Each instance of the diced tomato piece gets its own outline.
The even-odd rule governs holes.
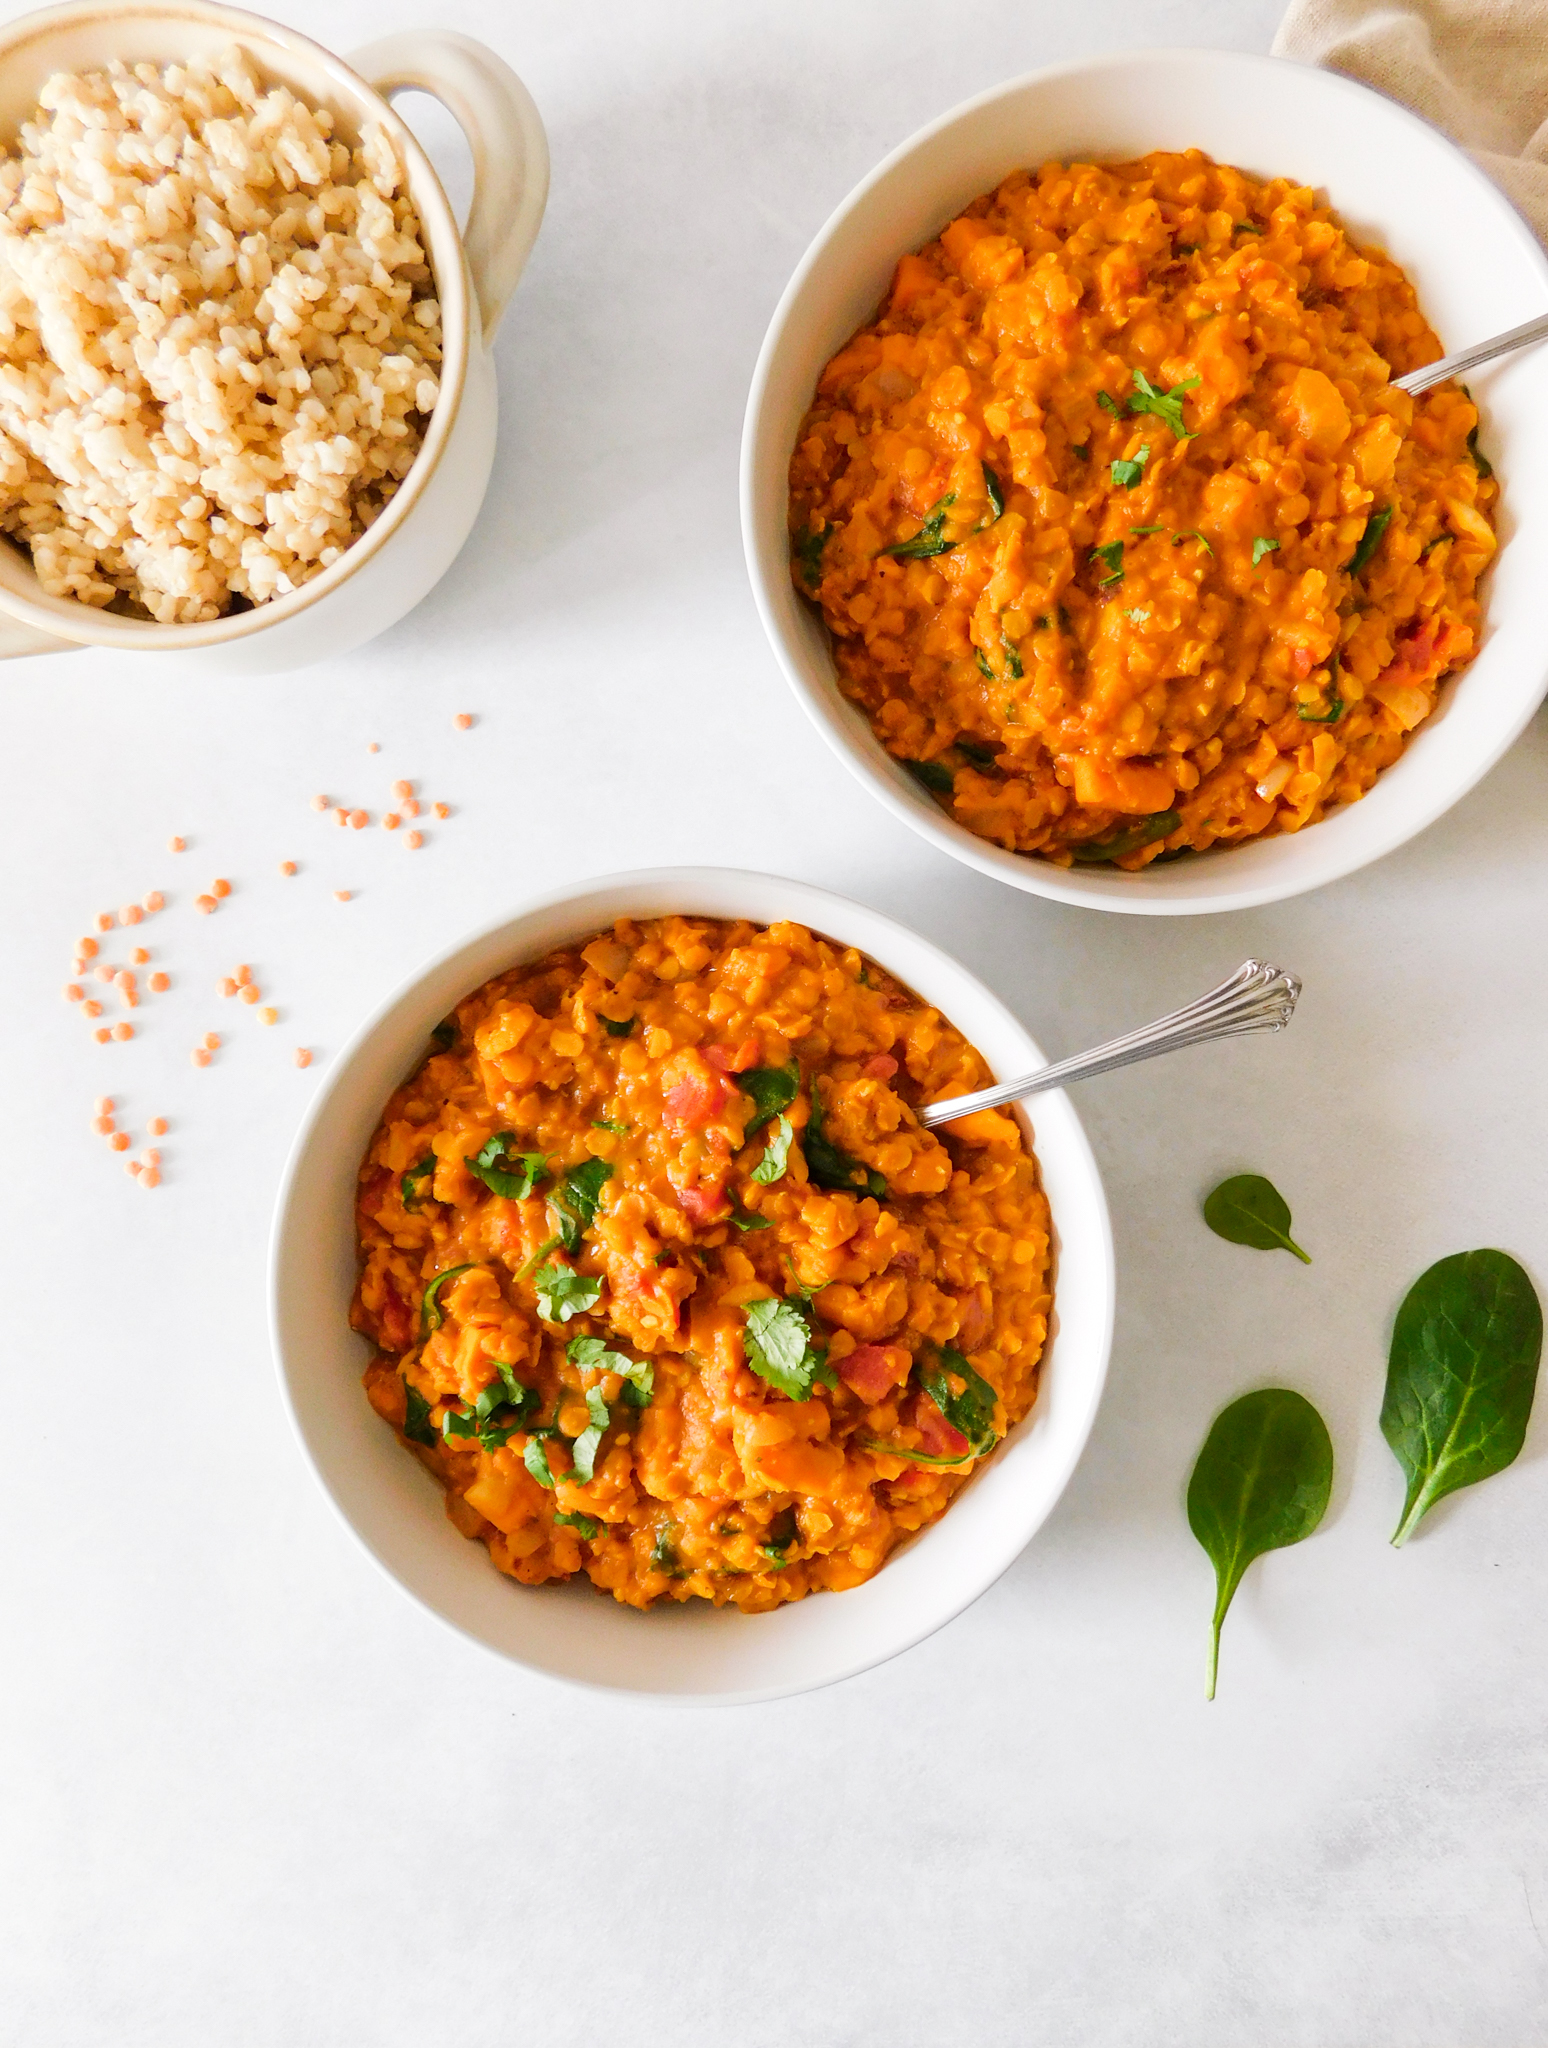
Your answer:
[[[722,1073],[710,1066],[696,1049],[686,1049],[673,1056],[666,1069],[667,1081],[663,1091],[663,1103],[669,1115],[680,1125],[696,1127],[708,1122],[723,1107],[731,1092],[731,1085]]]
[[[761,1048],[757,1038],[748,1038],[735,1048],[719,1045],[713,1045],[705,1049],[705,1058],[721,1072],[736,1073],[746,1071],[758,1065],[761,1058]]]
[[[389,1348],[395,1352],[406,1352],[412,1343],[414,1323],[410,1309],[390,1279],[385,1279],[383,1287],[383,1305],[381,1315],[381,1326]]]
[[[934,1457],[962,1457],[968,1449],[968,1439],[947,1421],[933,1398],[921,1391],[916,1400],[912,1422],[922,1436],[921,1450],[927,1455]]]
[[[896,1058],[889,1054],[879,1053],[868,1060],[861,1071],[865,1076],[881,1079],[890,1079],[897,1073],[899,1064]]]
[[[697,1224],[705,1225],[729,1215],[730,1205],[723,1187],[711,1184],[680,1189],[678,1193],[678,1203],[684,1214]]]
[[[910,1368],[909,1354],[901,1347],[868,1343],[859,1346],[838,1362],[836,1368],[840,1377],[868,1404],[875,1404],[905,1380]]]

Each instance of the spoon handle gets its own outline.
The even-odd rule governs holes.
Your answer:
[[[1542,315],[1515,328],[1452,354],[1393,381],[1396,388],[1415,395],[1451,377],[1460,375],[1498,356],[1548,337],[1548,315]]]
[[[961,1117],[1186,1047],[1262,1030],[1281,1030],[1289,1022],[1303,985],[1295,975],[1269,963],[1249,959],[1228,979],[1191,1004],[1148,1025],[1086,1053],[1049,1066],[1027,1077],[933,1104],[919,1111],[919,1121],[929,1129]]]

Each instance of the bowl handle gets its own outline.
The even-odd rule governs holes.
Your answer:
[[[546,204],[550,169],[546,136],[537,107],[517,74],[481,42],[453,31],[419,30],[388,36],[352,53],[346,61],[384,99],[413,88],[430,93],[450,111],[466,135],[473,161],[473,195],[463,242],[475,287],[485,346],[489,346],[536,239]]]

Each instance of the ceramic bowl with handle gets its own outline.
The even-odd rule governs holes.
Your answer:
[[[466,939],[410,977],[368,1020],[341,1054],[296,1140],[281,1189],[271,1249],[271,1327],[285,1398],[305,1451],[338,1512],[384,1570],[420,1604],[469,1637],[516,1663],[584,1686],[684,1704],[742,1703],[807,1690],[858,1672],[910,1647],[961,1611],[1007,1569],[1053,1508],[1086,1444],[1105,1376],[1115,1307],[1112,1239],[1099,1175],[1073,1108],[1058,1092],[1017,1113],[1034,1144],[1053,1220],[1055,1306],[1035,1405],[935,1522],[898,1550],[873,1579],[842,1593],[819,1593],[759,1616],[694,1600],[639,1613],[579,1580],[535,1589],[511,1581],[446,1518],[443,1491],[370,1407],[360,1381],[373,1350],[347,1323],[357,1272],[354,1207],[358,1169],[389,1095],[425,1055],[429,1033],[458,1000],[499,972],[627,917],[685,914],[768,923],[793,918],[874,959],[948,1016],[1003,1077],[1044,1064],[1036,1044],[1006,1008],[957,962],[902,925],[847,899],[792,880],[720,869],[678,869],[602,878],[520,910]]]
[[[1518,736],[1542,699],[1548,674],[1548,462],[1548,351],[1533,349],[1475,371],[1468,383],[1483,415],[1480,439],[1500,474],[1499,553],[1484,584],[1482,646],[1470,666],[1443,688],[1436,711],[1364,798],[1296,834],[1265,838],[1129,873],[1094,865],[1067,868],[1000,848],[956,823],[913,781],[839,689],[823,622],[794,588],[789,568],[788,469],[798,429],[826,361],[879,307],[899,257],[931,240],[965,205],[1016,169],[1055,160],[1129,161],[1157,149],[1200,148],[1219,162],[1317,187],[1359,240],[1381,244],[1405,268],[1446,351],[1489,337],[1548,310],[1548,261],[1524,221],[1464,153],[1408,111],[1348,78],[1279,60],[1214,51],[1146,51],[1056,66],[995,88],[945,115],[902,145],[850,194],[814,240],[774,314],[752,382],[742,445],[742,532],[755,597],[778,663],[819,730],[872,794],[945,853],[1028,892],[1099,909],[1165,915],[1241,909],[1298,894],[1350,873],[1401,845],[1470,791]]]
[[[442,316],[444,354],[438,400],[410,472],[374,523],[329,567],[288,594],[211,622],[163,625],[45,594],[25,548],[0,539],[0,655],[52,652],[90,644],[153,658],[161,668],[207,675],[270,673],[304,666],[355,649],[403,616],[445,573],[472,528],[490,476],[496,435],[495,331],[539,231],[548,191],[548,152],[540,116],[520,80],[493,52],[467,37],[437,29],[396,34],[341,59],[291,28],[208,0],[85,0],[15,20],[0,30],[0,137],[14,138],[49,75],[148,61],[161,66],[239,46],[263,81],[284,85],[311,106],[331,112],[337,137],[354,144],[367,123],[380,123],[395,141],[424,234]],[[473,159],[474,192],[466,229],[461,234],[439,179],[421,145],[388,102],[410,88],[429,92],[447,107],[465,132]]]

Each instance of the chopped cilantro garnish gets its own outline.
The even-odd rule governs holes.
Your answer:
[[[975,648],[975,660],[980,673],[988,680],[994,680],[994,671],[988,662],[982,650]]]
[[[599,1387],[592,1387],[585,1394],[589,1419],[589,1425],[571,1445],[573,1464],[569,1478],[583,1484],[590,1483],[595,1475],[595,1457],[610,1420],[609,1407]]]
[[[1068,849],[1076,862],[1100,862],[1116,860],[1174,832],[1181,822],[1179,814],[1173,809],[1151,816],[1133,827],[1105,840],[1083,842]]]
[[[433,1151],[404,1172],[400,1181],[401,1200],[405,1209],[412,1211],[417,1210],[420,1198],[419,1193],[420,1183],[428,1177],[433,1177],[437,1162]]]
[[[1126,611],[1126,617],[1137,627],[1146,623],[1151,615],[1149,609],[1136,607]]]
[[[924,787],[938,794],[950,794],[954,787],[954,779],[950,769],[937,760],[921,761],[905,760],[901,763]]]
[[[754,1114],[744,1127],[743,1136],[744,1142],[773,1117],[791,1105],[799,1089],[801,1075],[798,1061],[793,1060],[783,1067],[759,1067],[742,1072],[735,1077],[737,1088],[755,1104]]]
[[[633,1017],[621,1021],[617,1021],[603,1016],[601,1020],[607,1033],[616,1037],[626,1037],[631,1033],[637,1020]]]
[[[678,1559],[672,1540],[671,1532],[677,1527],[672,1521],[663,1521],[658,1527],[650,1561],[652,1569],[674,1575],[678,1570]]]
[[[736,1228],[743,1232],[763,1230],[771,1227],[771,1219],[760,1214],[752,1213],[734,1208],[731,1219]]]
[[[583,1369],[617,1373],[627,1382],[635,1405],[647,1405],[653,1391],[654,1375],[653,1366],[647,1361],[636,1361],[621,1353],[609,1350],[602,1338],[579,1336],[571,1340],[566,1353],[572,1363]]]
[[[867,1168],[823,1135],[824,1112],[815,1088],[812,1094],[810,1115],[802,1140],[809,1176],[816,1185],[830,1190],[867,1191],[878,1200],[886,1199],[887,1183],[878,1171]]]
[[[546,1438],[557,1432],[546,1430],[540,1435],[531,1435],[523,1450],[523,1461],[530,1475],[545,1489],[554,1490],[555,1480],[548,1461]]]
[[[600,1532],[600,1524],[592,1518],[583,1514],[558,1511],[553,1517],[555,1525],[571,1528],[585,1541],[594,1540]]]
[[[1355,552],[1346,566],[1351,577],[1357,577],[1372,559],[1393,516],[1393,508],[1389,505],[1381,508],[1370,516]]]
[[[824,1351],[813,1349],[808,1321],[793,1303],[771,1298],[750,1303],[745,1311],[744,1349],[750,1370],[793,1400],[809,1398],[815,1380],[832,1381]]]
[[[1090,449],[1089,444],[1072,444],[1070,452],[1077,460],[1084,462],[1088,460],[1090,455]]]
[[[1119,402],[1103,389],[1097,393],[1097,404],[1116,418],[1122,418],[1122,410]]]
[[[600,1279],[580,1274],[555,1260],[538,1269],[534,1277],[540,1313],[549,1322],[566,1323],[575,1315],[593,1308],[601,1297],[602,1283]]]
[[[1099,587],[1105,587],[1123,579],[1124,571],[1122,564],[1124,545],[1122,539],[1092,547],[1091,555],[1105,566],[1110,573],[1099,580]]]
[[[1129,537],[1134,538],[1148,535],[1165,530],[1164,524],[1151,524],[1147,525],[1136,526],[1129,529]]]
[[[787,1115],[780,1114],[759,1163],[752,1169],[751,1178],[762,1185],[773,1185],[787,1172],[789,1148],[794,1134],[792,1124]]]
[[[1131,414],[1150,414],[1162,420],[1179,440],[1193,438],[1195,434],[1184,427],[1182,417],[1182,394],[1198,386],[1201,381],[1196,375],[1163,392],[1155,387],[1142,370],[1135,369],[1132,373],[1135,390],[1126,401]]]
[[[1252,551],[1252,565],[1256,568],[1267,555],[1280,549],[1280,543],[1273,538],[1259,537],[1254,540]]]
[[[1134,458],[1116,460],[1111,463],[1112,484],[1117,488],[1130,489],[1141,480],[1151,452],[1149,445],[1143,444]]]
[[[432,1405],[412,1386],[405,1382],[405,1417],[402,1434],[409,1440],[433,1448],[439,1440],[430,1418]]]
[[[1002,633],[1002,645],[1005,657],[1007,673],[1012,680],[1022,679],[1024,672],[1022,662],[1016,647]]]
[[[956,544],[941,537],[948,510],[955,502],[956,492],[949,492],[937,501],[925,515],[918,533],[911,538],[880,550],[880,555],[906,559],[927,559],[952,550]]]
[[[820,581],[822,556],[832,532],[831,527],[818,532],[809,527],[797,543],[795,551],[802,581],[810,589],[815,589]]]
[[[436,1274],[429,1283],[422,1298],[421,1309],[422,1330],[427,1334],[440,1328],[444,1321],[445,1311],[439,1299],[440,1293],[445,1284],[460,1274],[472,1269],[477,1262],[465,1262]]]
[[[948,1423],[967,1438],[971,1455],[981,1455],[997,1441],[993,1423],[996,1396],[993,1388],[978,1374],[961,1353],[950,1347],[939,1347],[936,1363],[926,1366],[921,1362],[917,1369],[921,1384],[934,1400]],[[962,1392],[953,1391],[952,1377],[964,1381]]]
[[[1204,547],[1213,560],[1213,548],[1204,535],[1195,529],[1176,535],[1172,543],[1173,547],[1180,546],[1190,539],[1195,539]]]
[[[557,1215],[560,1240],[566,1251],[573,1253],[579,1249],[584,1232],[594,1220],[602,1188],[613,1173],[608,1161],[592,1158],[570,1168],[549,1198],[550,1205]]]
[[[495,1194],[510,1199],[525,1199],[547,1175],[547,1156],[541,1153],[519,1153],[515,1151],[515,1133],[503,1131],[492,1136],[475,1156],[467,1161],[470,1170]]]

